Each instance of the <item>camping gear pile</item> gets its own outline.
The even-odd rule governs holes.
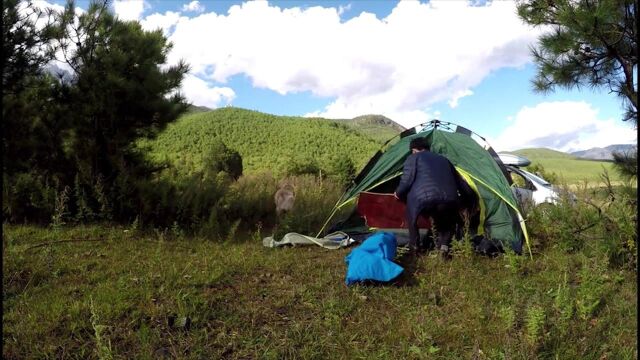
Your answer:
[[[347,266],[346,284],[351,285],[357,282],[372,281],[387,282],[393,280],[403,272],[403,268],[399,265],[393,262],[396,255],[397,246],[395,234],[386,232],[376,232],[368,238],[359,246],[353,250],[345,259]]]
[[[264,239],[263,244],[268,247],[302,244],[314,244],[331,249],[338,249],[356,242],[364,242],[346,257],[347,269],[346,285],[369,280],[387,282],[402,274],[403,268],[393,262],[398,244],[406,242],[408,232],[405,217],[404,204],[392,196],[400,180],[405,159],[410,155],[409,143],[416,138],[424,138],[432,151],[448,158],[456,169],[477,195],[479,208],[475,216],[478,220],[474,227],[464,229],[469,236],[476,251],[487,254],[494,254],[509,248],[521,255],[525,243],[531,256],[528,236],[521,209],[512,191],[512,179],[497,153],[487,144],[484,138],[461,126],[437,120],[432,121],[404,131],[388,141],[370,160],[339,200],[315,238],[294,233],[286,234],[283,240],[279,242],[270,237]],[[422,234],[430,232],[431,224],[428,218],[419,218],[418,225]],[[354,209],[341,218],[337,214],[350,206]]]

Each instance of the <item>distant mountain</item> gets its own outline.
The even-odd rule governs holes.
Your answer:
[[[630,144],[613,144],[615,145],[610,145],[604,148],[596,147],[586,150],[578,151],[570,153],[572,155],[576,157],[584,159],[601,160],[612,160],[613,158],[612,152],[620,152],[625,153],[631,151],[636,148],[636,145]]]
[[[394,121],[382,115],[369,114],[356,117],[350,120],[343,121],[345,124],[350,127],[381,143],[385,142],[406,129]]]
[[[399,132],[403,131],[406,129],[394,121],[382,115],[368,114],[370,115],[364,115],[353,118],[352,121],[355,123],[365,125],[378,125],[387,126]]]
[[[522,149],[510,152],[528,158],[533,161],[535,159],[573,159],[577,158],[574,155],[565,153],[560,151],[553,150],[545,148],[528,148],[526,149]]]
[[[187,113],[191,114],[194,113],[198,113],[211,111],[214,110],[205,106],[189,105],[189,106],[187,109]]]

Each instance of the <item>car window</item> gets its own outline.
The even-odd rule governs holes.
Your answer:
[[[543,185],[548,186],[552,185],[549,182],[538,176],[529,172],[522,170],[521,171],[523,172],[533,179],[534,180],[542,184]]]
[[[521,188],[534,191],[535,187],[531,181],[518,172],[511,169],[508,169],[509,171],[515,187]]]

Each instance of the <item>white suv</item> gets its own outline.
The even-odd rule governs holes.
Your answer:
[[[530,165],[531,161],[524,157],[506,153],[498,153],[499,157],[509,172],[514,182],[512,189],[516,198],[521,205],[530,203],[535,206],[546,203],[551,204],[556,204],[561,196],[554,186],[541,177],[519,168]]]

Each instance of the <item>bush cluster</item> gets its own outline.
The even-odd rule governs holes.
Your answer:
[[[635,267],[637,263],[637,237],[636,188],[630,185],[625,185],[614,187],[609,183],[603,187],[591,187],[586,184],[574,190],[570,190],[565,187],[561,192],[562,196],[556,205],[546,204],[540,205],[532,209],[529,213],[527,222],[529,230],[536,241],[533,245],[539,250],[548,247],[556,247],[568,253],[583,251],[588,254],[600,255],[604,254],[608,259],[610,266],[626,266]]]
[[[119,177],[111,191],[106,193],[101,178],[85,180],[77,175],[74,187],[57,188],[36,175],[24,174],[11,181],[5,176],[4,181],[3,211],[7,220],[13,222],[34,222],[56,226],[107,221],[115,219],[131,223],[135,222],[137,227],[165,230],[170,229],[175,233],[197,235],[220,239],[227,237],[232,229],[256,230],[264,227],[271,228],[277,224],[279,234],[290,231],[314,235],[320,228],[344,189],[341,183],[330,177],[306,174],[279,179],[270,173],[262,173],[243,176],[234,181],[233,176],[223,171],[200,171],[181,177],[175,169],[164,172],[155,178],[145,180],[126,176]],[[288,182],[294,186],[296,197],[294,209],[280,218],[276,217],[274,194],[282,182]]]

